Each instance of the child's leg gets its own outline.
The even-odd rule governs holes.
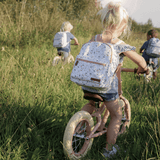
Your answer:
[[[110,114],[108,109],[106,109],[105,113],[102,120],[101,124],[97,130],[100,131],[102,131],[105,127],[105,125],[107,121]],[[101,104],[104,105],[106,104]]]
[[[154,62],[153,71],[153,79],[156,79],[157,75],[157,70],[159,66],[158,65],[158,58],[153,58],[153,64]]]
[[[63,52],[64,60],[63,64],[64,66],[67,62],[69,54],[68,52]]]
[[[107,134],[107,141],[106,148],[107,150],[111,150],[113,144],[114,145],[116,142],[119,131],[120,126],[122,117],[122,112],[121,107],[118,103],[118,100],[115,100],[113,101],[106,102],[105,100],[105,105],[106,105],[108,110],[109,110],[111,117],[111,119],[108,127]]]
[[[153,72],[153,79],[156,79],[157,75],[157,72]]]
[[[95,108],[95,102],[91,100],[90,99],[89,103],[86,104],[81,110],[89,112],[91,114],[94,112]]]
[[[158,58],[152,58],[153,64],[154,62],[153,68],[157,70],[158,66]]]

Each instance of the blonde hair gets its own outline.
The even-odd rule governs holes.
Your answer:
[[[129,16],[126,10],[122,7],[120,2],[114,3],[115,2],[111,2],[109,3],[102,9],[96,14],[101,16],[101,18],[102,24],[104,28],[115,26],[118,28],[123,20],[124,21],[125,21],[128,26],[128,20]]]
[[[73,27],[69,21],[65,22],[63,22],[63,23],[60,30],[62,32],[70,30],[74,29],[73,28]]]

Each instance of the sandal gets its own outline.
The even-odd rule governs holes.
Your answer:
[[[113,146],[111,151],[108,151],[105,147],[104,150],[103,154],[105,158],[113,158],[117,153],[117,152],[119,149],[118,145],[115,145]]]

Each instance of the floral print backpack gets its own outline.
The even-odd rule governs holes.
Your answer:
[[[54,47],[58,48],[62,48],[66,46],[68,44],[67,39],[67,33],[65,32],[57,32],[54,37],[53,44]]]
[[[148,46],[146,50],[146,54],[156,58],[160,57],[160,40],[157,38],[151,38],[149,41],[149,42]]]
[[[84,44],[82,47],[79,54],[77,55],[73,69],[71,73],[70,80],[81,86],[85,86],[99,90],[108,90],[111,86],[111,84],[116,73],[116,70],[118,66],[119,62],[119,55],[114,49],[113,44],[109,43],[105,43],[94,41]]]

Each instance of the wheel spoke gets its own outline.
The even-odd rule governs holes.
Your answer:
[[[80,159],[86,155],[89,149],[90,149],[93,142],[93,138],[88,140],[86,138],[91,132],[92,127],[94,126],[94,122],[92,117],[88,112],[84,111],[80,111],[75,114],[74,114],[68,123],[66,127],[64,135],[63,140],[64,147],[63,147],[65,155],[69,157],[71,159]]]
[[[78,153],[81,149],[83,146],[85,142],[86,135],[86,131],[87,125],[85,121],[81,121],[83,122],[80,122],[77,126],[75,130],[75,133],[73,135],[72,146],[75,153]]]
[[[81,134],[81,133],[86,131],[86,124],[83,120],[83,122],[79,123],[77,127],[76,128],[75,132],[79,134]]]
[[[84,142],[83,142],[81,138],[79,138],[75,137],[73,143],[74,141],[74,145],[72,144],[74,146],[73,149],[75,153],[78,153],[79,151],[82,147]],[[80,148],[80,149],[79,150],[79,148]]]
[[[73,148],[74,152],[78,153],[77,148],[80,146],[81,140],[79,139],[75,141],[75,147]],[[78,143],[79,144],[76,143],[77,141]]]

